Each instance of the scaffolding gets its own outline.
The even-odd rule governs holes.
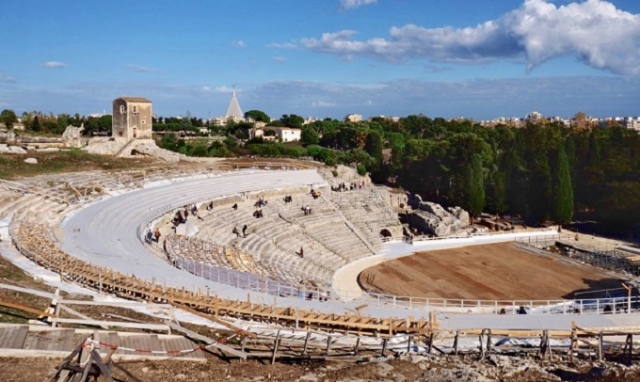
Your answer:
[[[558,241],[556,245],[562,255],[596,267],[617,272],[625,272],[636,277],[640,275],[640,257],[636,255],[632,255],[628,253],[614,249],[606,250],[594,248],[590,250],[584,248],[580,248],[569,244]]]

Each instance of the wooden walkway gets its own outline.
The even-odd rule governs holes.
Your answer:
[[[182,354],[177,352],[196,348],[200,346],[183,336],[155,334],[89,330],[85,329],[66,329],[24,325],[0,324],[0,357],[37,357],[41,356],[56,357],[66,357],[82,342],[92,335],[97,334],[99,343],[119,346],[111,358],[115,360],[150,360],[173,359],[205,362],[206,360],[202,350]],[[100,346],[94,342],[96,349],[103,356],[109,352],[110,348],[104,345]],[[122,348],[136,349],[138,351],[129,351]]]

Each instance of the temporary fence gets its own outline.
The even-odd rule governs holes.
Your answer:
[[[319,288],[314,288],[302,285],[297,288],[283,281],[273,279],[268,277],[230,269],[222,268],[199,262],[182,259],[173,259],[172,264],[176,267],[185,270],[192,274],[214,282],[235,287],[240,289],[269,294],[281,297],[290,297],[303,298],[308,300],[325,301],[332,297],[330,291]]]

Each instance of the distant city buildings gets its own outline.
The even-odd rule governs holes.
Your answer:
[[[250,138],[261,138],[266,141],[275,141],[277,140],[284,143],[291,142],[300,141],[301,137],[301,129],[284,127],[264,126],[260,127],[253,127],[250,131]]]
[[[345,118],[345,122],[354,122],[352,123],[362,122],[363,120],[363,119],[362,115],[358,114],[348,114]]]
[[[619,125],[625,128],[633,130],[640,131],[640,117],[609,117],[599,118],[587,116],[582,113],[577,114],[571,118],[564,118],[557,116],[545,117],[540,113],[535,111],[530,113],[524,118],[512,117],[513,118],[501,117],[490,120],[482,120],[477,122],[484,127],[494,127],[500,125],[519,128],[527,125],[527,123],[539,123],[545,121],[556,123],[560,123],[565,126],[579,129],[584,128],[598,127],[603,128],[610,127],[614,125]]]
[[[303,125],[308,125],[322,120],[320,118],[308,116],[303,123]]]
[[[371,121],[375,119],[380,119],[393,122],[399,122],[400,118],[400,117],[395,116],[391,116],[379,115],[375,117],[371,117],[367,120]]]

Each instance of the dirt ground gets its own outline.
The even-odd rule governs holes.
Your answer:
[[[401,296],[460,299],[513,300],[537,300],[571,298],[578,291],[621,288],[621,280],[594,267],[570,263],[558,257],[534,254],[518,249],[514,243],[495,244],[425,252],[386,262],[363,271],[359,277],[360,284],[368,289]]]

